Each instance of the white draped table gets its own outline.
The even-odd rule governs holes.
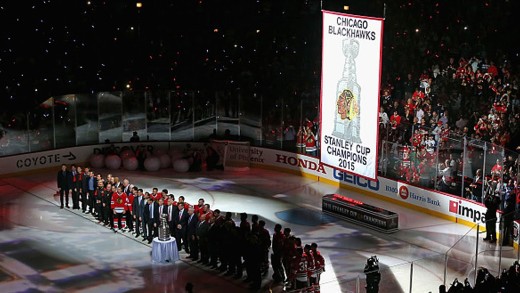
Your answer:
[[[176,242],[175,238],[171,237],[169,241],[161,241],[157,237],[153,239],[152,246],[152,263],[173,263],[180,259]]]

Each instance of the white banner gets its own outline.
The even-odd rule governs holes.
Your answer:
[[[380,19],[323,11],[322,73],[321,102],[321,131],[320,141],[321,159],[323,163],[338,169],[371,179],[375,179],[377,175],[377,147],[378,125],[379,91],[381,71],[383,20]]]
[[[225,170],[244,171],[249,170],[250,160],[250,143],[246,142],[223,140],[212,140],[211,142],[212,146],[219,154],[223,158],[222,162]]]

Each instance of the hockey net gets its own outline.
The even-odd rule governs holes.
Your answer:
[[[250,166],[250,142],[246,141],[215,140],[212,140],[211,143],[212,147],[216,150],[220,157],[219,165],[221,163],[225,170],[236,171],[245,171],[249,170]]]

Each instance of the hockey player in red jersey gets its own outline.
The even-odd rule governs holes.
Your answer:
[[[309,286],[308,275],[308,259],[306,254],[304,253],[303,248],[300,247],[296,249],[296,254],[291,260],[291,272],[289,278],[294,286],[295,292],[305,292]]]
[[[325,261],[323,257],[319,251],[317,249],[318,245],[316,243],[312,243],[311,245],[311,249],[314,259],[316,278],[315,282],[313,285],[314,293],[320,293],[320,285],[319,287],[320,277],[321,273],[325,272]]]
[[[123,192],[121,187],[117,187],[117,191],[116,192],[112,194],[111,207],[113,211],[115,219],[116,217],[118,221],[118,229],[122,231],[122,219],[124,215],[125,215],[128,208],[127,204],[128,204],[127,194],[123,193]]]
[[[304,255],[306,255],[307,261],[307,272],[309,283],[309,287],[307,291],[307,293],[313,293],[315,292],[314,287],[316,280],[317,275],[316,274],[316,270],[315,261],[313,253],[309,244],[304,245]]]
[[[133,215],[132,212],[134,199],[137,195],[138,191],[138,187],[133,186],[130,190],[132,190],[128,193],[124,193],[127,194],[127,200],[126,219],[126,225],[131,233],[132,232],[134,231]]]

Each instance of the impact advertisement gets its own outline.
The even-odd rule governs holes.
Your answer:
[[[375,179],[377,175],[377,148],[378,126],[379,91],[381,71],[383,20],[381,19],[323,11],[322,71],[321,100],[321,127],[320,131],[321,159],[323,163],[332,167],[367,178]]]

